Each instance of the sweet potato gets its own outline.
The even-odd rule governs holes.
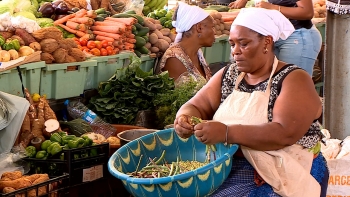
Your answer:
[[[15,30],[15,34],[23,39],[24,42],[26,46],[29,46],[30,43],[35,42],[36,42],[35,38],[25,30],[23,29],[18,28]]]
[[[30,190],[28,193],[28,197],[32,197],[41,196],[47,193],[46,190],[46,186],[43,186],[38,188],[38,195],[36,195],[36,190]],[[39,174],[39,176],[33,183],[32,181],[32,185],[35,185],[46,181],[49,180],[49,176],[46,174]],[[50,191],[50,188],[49,189]]]
[[[10,38],[15,34],[13,32],[7,31],[2,31],[4,32],[0,32],[0,34],[6,41],[9,37]]]
[[[144,26],[148,27],[150,31],[152,31],[156,30],[156,26],[152,21],[147,18],[145,18],[144,22]]]
[[[11,172],[4,172],[1,176],[1,180],[6,180],[4,179],[9,180],[14,180],[22,177],[23,175],[21,171],[13,171]]]
[[[1,181],[0,179],[0,188],[1,192],[5,187],[11,187],[17,190],[18,189],[19,189],[30,186],[32,185],[31,181],[23,177],[20,178],[15,180],[7,181]]]
[[[10,39],[17,39],[20,43],[21,46],[24,46],[25,44],[24,40],[20,37],[16,35],[14,35],[10,37],[12,38]]]

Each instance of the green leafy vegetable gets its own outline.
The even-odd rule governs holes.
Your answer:
[[[95,112],[107,122],[115,124],[133,124],[135,120],[138,111],[146,110],[154,108],[154,101],[158,96],[160,94],[168,91],[174,89],[174,80],[170,78],[168,72],[157,75],[154,75],[152,71],[148,72],[143,71],[140,67],[142,61],[137,57],[132,55],[130,65],[117,70],[115,74],[106,82],[101,82],[98,89],[99,95],[91,98],[89,108]]]

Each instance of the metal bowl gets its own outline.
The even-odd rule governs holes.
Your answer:
[[[143,136],[154,132],[159,130],[153,129],[129,129],[131,130],[126,130],[121,132],[117,134],[117,137],[120,139],[121,143],[121,147],[129,142],[139,138]]]

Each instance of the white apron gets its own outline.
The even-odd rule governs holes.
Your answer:
[[[313,154],[299,145],[292,145],[276,151],[258,151],[242,146],[240,147],[245,157],[263,179],[263,180],[273,187],[274,192],[284,197],[319,197],[321,189],[319,183],[314,179],[310,173],[313,160]],[[246,74],[242,72],[238,77],[235,84],[235,88],[231,94],[227,97],[219,107],[212,119],[228,125],[232,124],[253,125],[268,123],[268,106],[270,95],[271,79],[276,70],[278,63],[277,57],[275,57],[272,71],[265,92],[257,91],[253,91],[252,93],[240,92],[238,89],[239,84]]]

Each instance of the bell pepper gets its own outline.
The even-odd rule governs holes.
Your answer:
[[[11,41],[14,48],[14,49],[18,51],[20,48],[20,44],[19,40],[15,39],[14,39]]]
[[[46,159],[47,157],[47,152],[44,150],[39,151],[37,152],[35,157],[37,158],[35,159]]]
[[[69,144],[65,144],[62,148],[63,150],[67,150],[70,149],[68,145]]]
[[[67,133],[63,131],[59,131],[58,134],[62,137],[67,136]]]
[[[12,50],[10,49],[15,49],[13,43],[11,42],[5,42],[7,43],[3,44],[2,48],[7,51]]]
[[[85,140],[83,138],[77,137],[76,139],[72,140],[68,140],[68,144],[69,148],[79,148],[84,146]]]
[[[62,142],[62,137],[57,133],[55,133],[51,135],[50,140],[53,142],[58,142],[60,145]]]
[[[62,151],[62,147],[61,146],[58,142],[56,142],[52,143],[47,149],[47,152],[52,155],[55,155],[61,152]]]
[[[91,146],[93,142],[93,140],[87,136],[82,136],[82,137],[84,140],[85,141],[84,146]]]
[[[28,146],[27,148],[26,146],[25,152],[27,156],[31,158],[36,156],[36,148],[33,146]]]
[[[75,140],[77,137],[74,135],[65,135],[67,136],[63,136],[62,139],[62,144],[67,144],[69,140]]]
[[[47,150],[47,148],[53,143],[49,140],[45,140],[41,145],[41,149],[43,150]]]
[[[94,148],[90,150],[90,156],[97,156],[98,154],[97,150],[98,149]],[[93,142],[92,146],[96,146],[98,144],[94,143]]]

